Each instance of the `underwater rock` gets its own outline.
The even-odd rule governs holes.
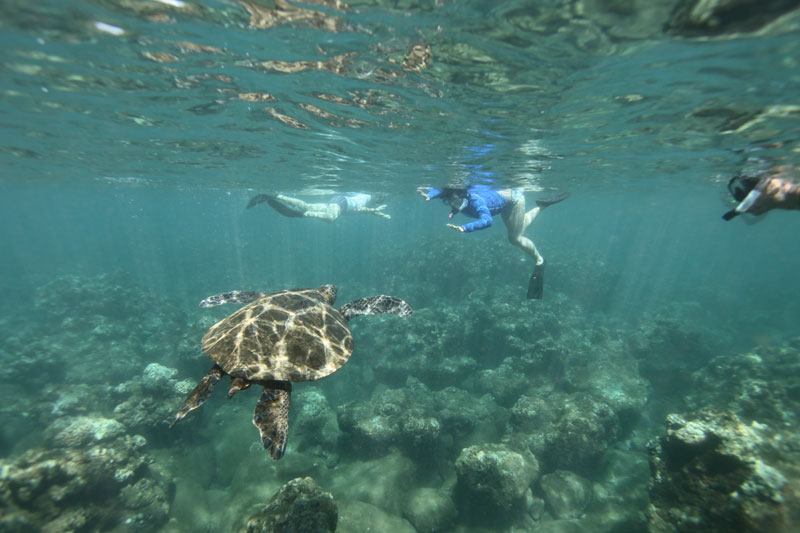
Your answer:
[[[137,374],[141,365],[179,352],[178,347],[182,338],[193,333],[188,327],[185,315],[176,309],[173,304],[159,295],[144,290],[124,274],[107,274],[93,277],[61,276],[38,288],[33,296],[37,320],[28,325],[27,337],[37,339],[36,345],[22,352],[15,364],[29,367],[24,374],[34,377],[39,376],[48,383],[119,383]]]
[[[330,406],[323,392],[317,389],[305,389],[296,393],[296,404],[300,406],[292,424],[293,440],[298,451],[307,451],[312,454],[327,457],[333,454],[336,449],[337,442],[341,434],[338,423],[336,414]]]
[[[341,501],[339,505],[339,522],[336,532],[341,533],[387,532],[396,533],[416,533],[415,529],[406,519],[389,513],[374,505],[360,501]]]
[[[407,388],[376,391],[369,401],[353,401],[339,407],[337,412],[339,425],[344,434],[343,442],[344,448],[363,454],[382,455],[397,447],[415,455],[432,453],[437,449],[441,423],[428,413],[433,411],[430,407],[426,409],[421,397]]]
[[[440,311],[428,308],[415,310],[415,320],[410,322],[402,331],[388,325],[371,329],[371,336],[362,343],[364,352],[384,355],[375,362],[373,370],[377,380],[391,387],[400,387],[412,376],[423,381],[427,386],[436,389],[459,384],[472,375],[477,367],[477,361],[469,355],[470,351],[465,336],[465,322],[451,307]]]
[[[111,389],[112,402],[116,403],[113,412],[114,417],[123,422],[132,432],[142,434],[154,443],[164,443],[176,435],[169,432],[169,425],[174,417],[174,413],[188,392],[194,388],[194,384],[189,380],[176,381],[177,370],[156,363],[152,363],[146,366],[142,374]]]
[[[714,335],[701,330],[690,322],[659,314],[644,321],[628,339],[629,349],[638,362],[638,369],[641,376],[648,380],[654,391],[653,395],[665,398],[675,397],[680,398],[691,385],[691,373],[705,365],[717,353],[717,348],[713,343]],[[681,316],[679,308],[674,314]]]
[[[53,422],[47,429],[45,433],[56,446],[78,448],[94,443],[112,440],[126,433],[126,427],[116,420],[99,417],[80,416],[72,418],[60,418]]]
[[[311,477],[293,479],[280,488],[278,492],[274,495],[269,504],[249,518],[243,532],[250,533],[272,533],[333,532],[337,530],[338,512],[337,505],[332,495],[318,486]]]
[[[585,473],[596,465],[596,461],[619,434],[619,420],[611,407],[605,402],[591,395],[583,393],[566,394],[555,392],[548,392],[539,397],[522,396],[512,409],[512,426],[516,431],[516,439],[524,441],[539,460],[543,470],[549,472],[559,469]]]
[[[794,0],[763,0],[756,2],[749,0],[679,0],[665,25],[665,32],[672,34],[690,37],[707,36],[713,36],[758,30],[788,12],[798,9],[798,3]]]
[[[502,444],[487,443],[473,446],[463,449],[455,463],[455,467],[458,478],[455,491],[456,503],[460,511],[460,517],[485,522],[495,523],[514,520],[525,508],[525,495],[531,485],[539,477],[539,465],[533,454],[528,450],[516,451]]]
[[[423,487],[414,490],[409,496],[404,508],[404,515],[419,533],[430,533],[449,529],[457,514],[454,502],[448,493],[439,489]]]
[[[102,419],[88,420],[83,417],[64,424],[55,422],[51,431],[57,444],[69,446],[51,449],[33,448],[16,458],[0,461],[0,531],[41,531],[47,533],[59,533],[63,531],[119,531],[123,529],[147,532],[158,531],[168,518],[172,489],[168,476],[155,465],[144,449],[146,442],[140,435],[132,437],[120,431],[121,425]]]
[[[555,423],[547,437],[548,443],[547,449],[543,452],[542,459],[549,468],[561,468],[576,471],[586,471],[616,437],[619,430],[618,418],[608,404],[587,394],[577,393],[568,396],[563,405],[563,413],[559,420]]]
[[[475,378],[475,388],[477,392],[491,394],[498,402],[501,406],[511,407],[520,396],[524,392],[530,387],[530,380],[526,374],[516,371],[513,367],[509,358],[496,368],[480,371]]]
[[[584,357],[565,358],[565,380],[572,390],[583,391],[607,403],[621,421],[622,425],[627,426],[638,418],[648,399],[649,385],[637,372],[637,362],[626,354],[616,354],[605,352],[602,357],[596,353],[592,354],[592,361],[588,364]]]
[[[648,456],[644,453],[612,449],[606,451],[601,459],[593,489],[593,499],[586,516],[591,516],[598,525],[598,529],[606,531],[645,531],[647,527],[646,507],[649,502],[647,489],[650,475]]]
[[[454,387],[449,387],[440,391],[433,393],[434,405],[434,411],[442,427],[442,433],[451,437],[453,441],[453,447],[457,453],[466,446],[462,442],[479,442],[490,441],[503,432],[509,417],[507,410],[498,406],[490,394],[479,396],[462,389]]]
[[[150,363],[145,367],[143,384],[154,389],[170,389],[174,388],[174,379],[178,372],[177,369],[171,368],[155,363]]]
[[[569,519],[581,517],[591,501],[592,497],[592,483],[587,479],[565,470],[558,470],[553,473],[543,475],[539,481],[544,497],[549,509],[557,519]]]
[[[408,495],[416,483],[418,465],[397,451],[383,457],[366,460],[339,463],[326,484],[336,496],[339,501],[348,500],[356,500],[372,504],[390,513],[401,515]]]
[[[654,440],[649,444],[651,472],[649,518],[649,530],[653,533],[694,531],[787,532],[796,530],[796,510],[800,504],[800,492],[797,488],[797,454],[796,443],[785,450],[778,448],[784,439],[770,436],[767,427],[756,423],[746,425],[732,412],[706,410],[685,417],[673,413],[667,417],[666,435]],[[782,457],[794,465],[788,469],[779,468]]]
[[[800,385],[796,377],[800,374],[800,350],[796,346],[800,338],[783,345],[760,347],[753,353],[718,356],[692,375],[693,386],[685,398],[688,409],[712,408],[729,410],[747,421],[756,420],[782,427],[793,426],[800,412]]]

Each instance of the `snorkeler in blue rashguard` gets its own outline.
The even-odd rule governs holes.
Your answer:
[[[388,219],[392,217],[383,210],[388,206],[380,205],[382,201],[382,196],[361,193],[345,193],[335,195],[324,203],[308,203],[298,199],[279,194],[275,195],[260,194],[252,198],[248,203],[247,208],[266,202],[279,213],[288,217],[302,217],[315,218],[330,222],[334,222],[340,215],[365,214],[373,214]]]
[[[462,232],[471,232],[491,227],[494,215],[500,214],[507,228],[509,241],[534,259],[535,263],[534,271],[530,280],[527,295],[528,299],[541,299],[543,294],[543,280],[545,261],[532,241],[523,234],[545,207],[564,200],[570,195],[566,192],[552,199],[536,199],[536,207],[526,212],[525,199],[521,189],[506,189],[500,190],[482,185],[475,185],[465,188],[450,188],[438,189],[431,187],[418,187],[418,192],[428,201],[438,197],[451,206],[449,218],[460,212],[478,220],[461,226],[448,223],[447,227]]]

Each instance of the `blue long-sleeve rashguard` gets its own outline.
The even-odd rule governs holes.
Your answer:
[[[484,229],[492,225],[493,216],[498,214],[508,205],[508,200],[498,191],[487,186],[479,185],[467,188],[467,206],[459,212],[467,216],[478,219],[474,222],[463,225],[464,232],[470,232]],[[431,188],[428,195],[431,199],[437,197],[442,193],[437,189]]]

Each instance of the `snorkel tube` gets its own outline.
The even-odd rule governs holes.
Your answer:
[[[727,212],[721,217],[725,220],[728,221],[739,215],[747,212],[755,203],[760,198],[762,193],[756,187],[761,179],[751,176],[735,176],[728,182],[728,189],[732,195],[739,203],[734,209]]]

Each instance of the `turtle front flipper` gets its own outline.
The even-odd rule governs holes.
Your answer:
[[[265,387],[254,410],[253,423],[259,430],[263,447],[268,450],[272,459],[277,460],[283,456],[288,438],[289,413],[291,392],[291,382],[278,382]]]
[[[204,299],[199,303],[199,307],[206,308],[231,303],[249,303],[267,295],[268,293],[248,291],[230,291],[223,293],[210,296]]]
[[[174,419],[170,425],[171,428],[191,411],[199,407],[206,401],[213,391],[215,385],[222,377],[225,373],[220,366],[214,365],[187,397],[176,414]]]
[[[379,295],[377,296],[358,299],[344,305],[339,309],[340,313],[348,320],[355,316],[364,315],[387,314],[395,314],[404,317],[409,316],[413,313],[413,309],[403,300],[387,295]]]

